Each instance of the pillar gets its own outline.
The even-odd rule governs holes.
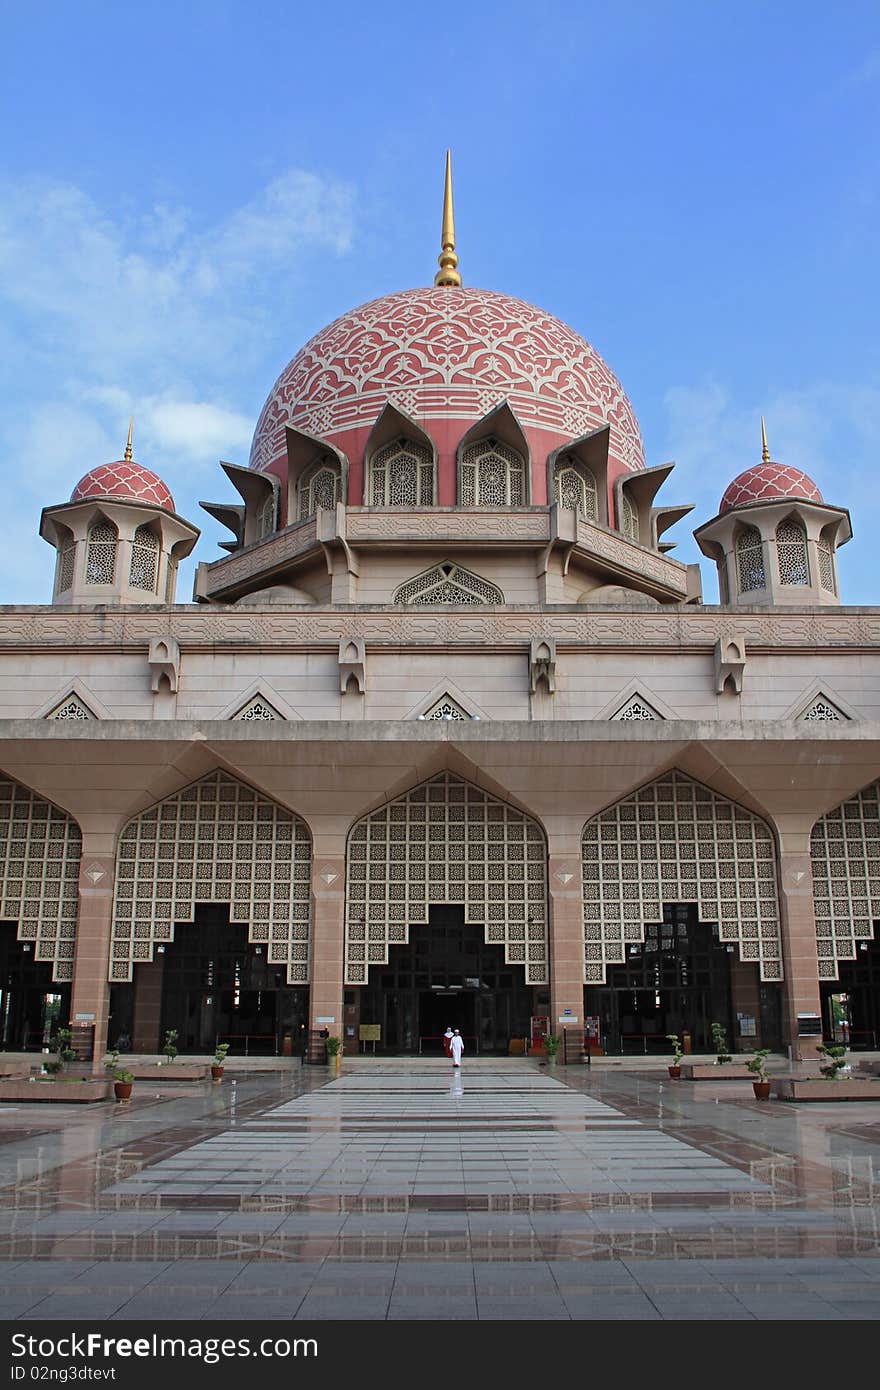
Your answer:
[[[82,856],[80,864],[78,914],[71,1006],[71,1023],[93,1023],[95,1031],[93,1074],[103,1074],[103,1060],[106,1050],[109,1003],[109,968],[115,865],[113,837],[104,832],[97,833],[83,826]]]
[[[331,1036],[344,1037],[343,988],[345,878],[345,857],[334,847],[333,854],[322,854],[317,840],[313,845],[312,890],[312,930],[309,1008],[309,1030],[327,1027]]]
[[[548,863],[550,973],[550,1029],[557,1034],[570,1027],[577,1041],[575,1056],[580,1056],[583,1047],[584,973],[583,903],[580,843],[579,833],[573,850],[566,842],[550,841]],[[563,1021],[571,1017],[571,1024]]]
[[[805,1013],[821,1015],[821,1009],[809,834],[799,817],[795,828],[780,820],[777,824],[780,845],[779,884],[784,975],[783,1004],[783,1039],[792,1049],[793,1060],[814,1060],[823,1037],[798,1038],[797,1014]]]

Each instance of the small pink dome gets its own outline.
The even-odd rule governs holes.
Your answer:
[[[92,468],[77,484],[71,496],[71,503],[94,498],[112,498],[121,501],[135,501],[149,504],[173,512],[175,508],[174,500],[167,486],[154,472],[133,461],[118,461]]]
[[[745,470],[730,483],[720,502],[719,514],[751,504],[782,499],[801,499],[822,504],[823,499],[815,483],[800,469],[774,462],[763,462]]]

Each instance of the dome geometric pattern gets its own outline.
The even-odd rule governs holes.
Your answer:
[[[791,498],[798,498],[822,504],[823,499],[815,483],[801,469],[773,462],[767,462],[756,465],[744,471],[731,482],[720,501],[719,515],[732,509],[760,502]]]
[[[121,501],[136,501],[146,503],[173,512],[175,508],[173,497],[165,483],[152,471],[132,461],[118,461],[91,469],[76,486],[71,496],[71,502],[94,498],[115,498]]]
[[[323,438],[373,424],[387,401],[422,423],[437,418],[476,422],[506,398],[521,424],[573,437],[610,424],[610,455],[630,472],[645,468],[644,450],[634,411],[615,376],[589,344],[555,317],[521,300],[493,292],[467,289],[424,288],[388,295],[357,308],[324,328],[297,354],[278,379],[257,423],[249,466],[259,472],[287,459],[284,431],[286,424]]]

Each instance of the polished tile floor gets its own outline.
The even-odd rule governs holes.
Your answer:
[[[396,1062],[347,1059],[337,1080],[319,1068],[273,1073],[228,1073],[222,1085],[154,1086],[139,1081],[131,1105],[0,1107],[0,1317],[7,1319],[321,1318],[540,1319],[875,1319],[880,1307],[880,1104],[757,1104],[748,1083],[672,1083],[661,1073],[541,1068],[532,1060],[470,1061],[456,1077],[443,1060]]]

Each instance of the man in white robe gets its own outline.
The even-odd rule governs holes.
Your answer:
[[[450,1053],[452,1057],[454,1068],[460,1068],[461,1064],[461,1058],[464,1048],[462,1039],[459,1030],[455,1028],[450,1045]]]

